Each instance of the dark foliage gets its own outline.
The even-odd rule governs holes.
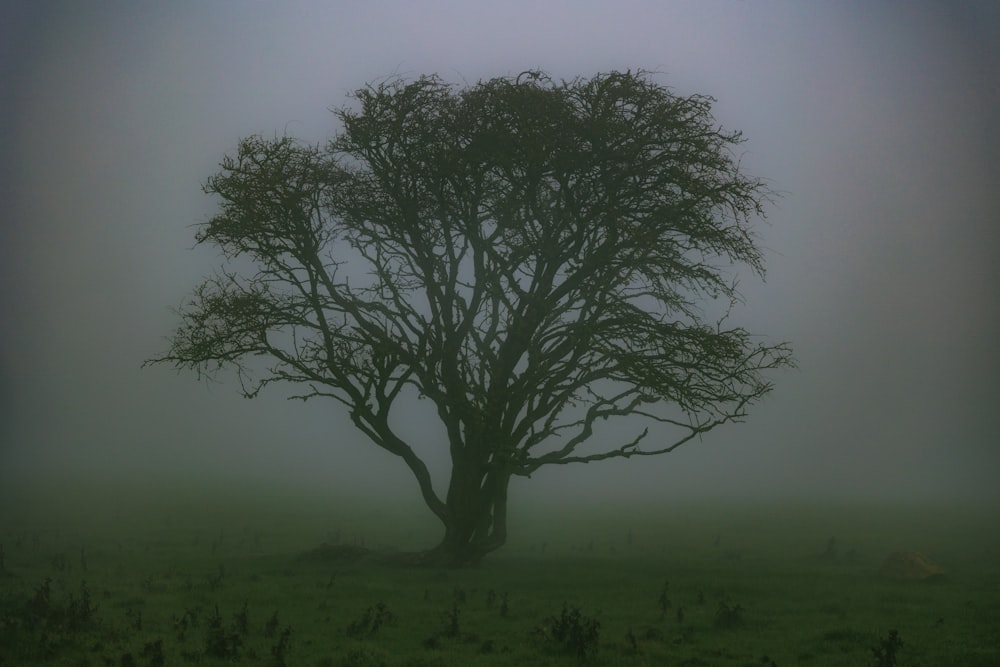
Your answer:
[[[896,629],[891,629],[885,637],[880,639],[871,651],[874,658],[876,667],[894,667],[897,663],[898,658],[897,654],[903,648],[903,643]]]
[[[205,652],[207,656],[218,658],[234,659],[238,657],[242,641],[240,636],[236,629],[225,626],[217,605],[214,609],[214,614],[209,617],[205,641]]]
[[[743,609],[741,605],[732,602],[727,599],[720,602],[717,608],[715,616],[715,626],[721,628],[735,628],[743,625]]]
[[[568,609],[564,603],[560,616],[549,618],[552,637],[580,659],[583,660],[594,655],[597,651],[600,632],[600,623],[595,619],[583,615],[579,608]]]
[[[383,602],[378,602],[375,606],[367,608],[365,612],[361,616],[350,623],[346,629],[346,632],[348,636],[360,639],[376,635],[382,627],[390,623],[394,620],[394,616]]]

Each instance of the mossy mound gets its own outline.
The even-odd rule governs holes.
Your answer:
[[[944,577],[944,571],[938,564],[922,554],[910,551],[901,551],[890,554],[883,563],[879,571],[880,575],[887,578],[905,580],[922,580],[935,579]]]

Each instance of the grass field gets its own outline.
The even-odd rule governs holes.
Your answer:
[[[0,511],[0,665],[281,665],[309,667],[351,665],[805,665],[1000,666],[1000,516],[995,510],[915,507],[676,503],[672,506],[512,508],[510,544],[474,569],[416,569],[395,564],[387,555],[391,548],[416,549],[433,544],[435,527],[420,508],[370,507],[318,495],[176,487],[141,491],[95,486],[10,494]],[[921,582],[886,580],[877,575],[883,558],[895,550],[919,550],[945,567],[945,578]]]

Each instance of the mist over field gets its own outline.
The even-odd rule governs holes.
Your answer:
[[[210,384],[163,367],[139,368],[144,360],[163,352],[178,320],[173,311],[220,261],[211,248],[193,248],[195,225],[208,220],[217,205],[200,187],[243,136],[289,134],[311,142],[324,142],[338,130],[329,108],[347,104],[349,92],[377,79],[433,73],[460,84],[541,67],[557,79],[645,67],[681,95],[711,94],[717,121],[745,133],[743,165],[782,194],[756,229],[766,260],[766,283],[746,274],[741,283],[745,301],[731,320],[771,342],[791,341],[799,368],[772,374],[777,389],[742,424],[728,425],[663,457],[544,469],[511,485],[513,507],[664,503],[676,499],[783,499],[1000,505],[1000,454],[995,417],[1000,398],[997,326],[1000,322],[1000,236],[996,206],[1000,148],[1000,9],[992,2],[677,2],[389,2],[190,3],[5,3],[0,19],[0,502],[67,479],[117,480],[134,489],[182,495],[191,484],[234,484],[411,506],[423,511],[416,484],[402,463],[366,442],[338,403],[286,401],[282,387],[245,401],[232,374]],[[444,435],[428,405],[415,402],[401,418],[444,487]],[[625,422],[604,438],[630,438],[638,427]]]

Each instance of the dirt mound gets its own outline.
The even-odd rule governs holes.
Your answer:
[[[879,571],[880,576],[894,579],[911,580],[925,580],[944,577],[944,570],[936,563],[922,554],[915,552],[905,551],[890,554],[883,563]]]

